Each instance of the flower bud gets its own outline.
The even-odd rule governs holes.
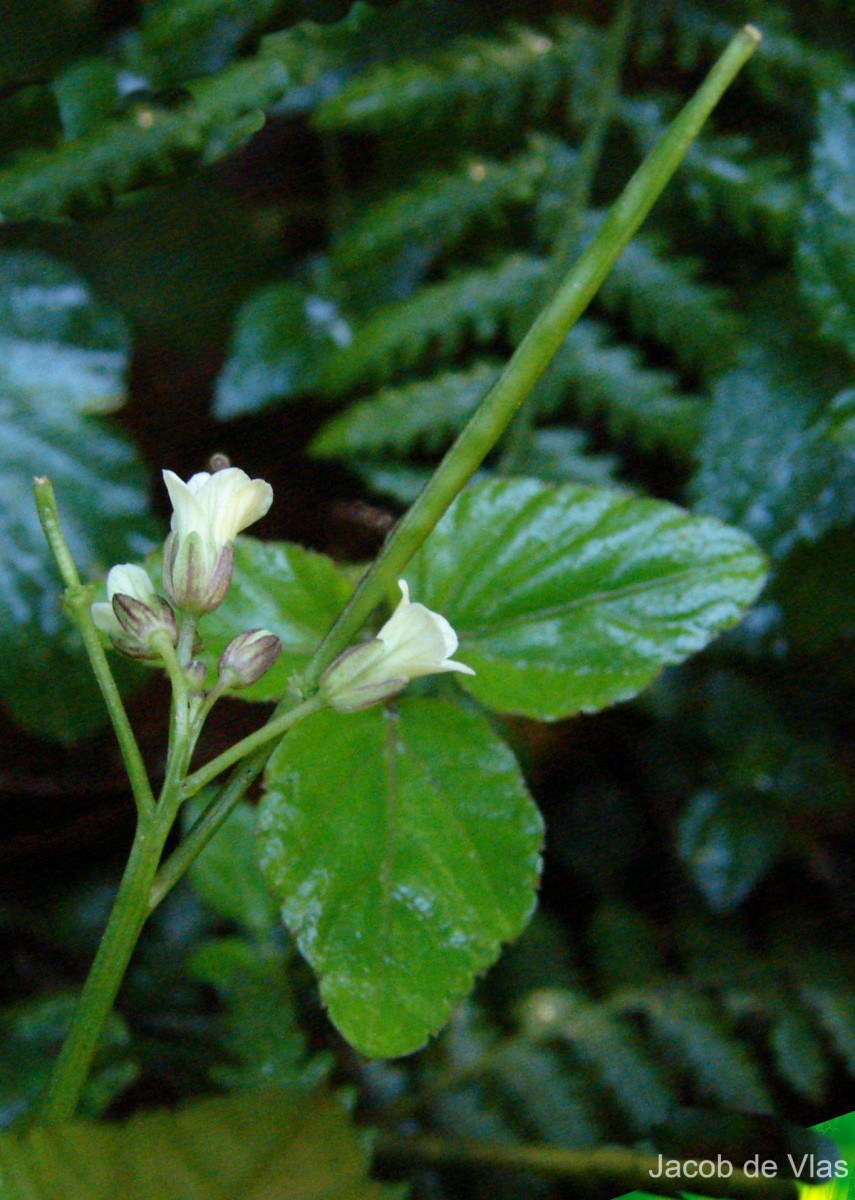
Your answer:
[[[107,578],[108,602],[97,602],[90,609],[94,624],[108,635],[115,648],[132,657],[150,660],[158,659],[161,655],[152,645],[152,636],[164,633],[174,647],[178,642],[178,632],[174,614],[167,601],[155,593],[154,586],[145,570],[133,564],[125,564],[112,567]]]
[[[455,671],[474,675],[472,668],[451,659],[459,640],[448,621],[422,604],[410,602],[407,582],[400,580],[402,599],[392,616],[383,626],[374,640],[349,648],[327,670],[322,677],[320,691],[329,705],[339,711],[346,712],[368,707],[400,692],[410,680],[431,674]]]
[[[281,640],[268,630],[260,629],[248,631],[234,638],[226,647],[219,660],[219,676],[222,685],[229,688],[238,688],[247,687],[255,683],[273,666],[281,651]]]
[[[234,559],[233,541],[238,534],[267,512],[272,501],[272,488],[261,479],[252,480],[240,469],[228,467],[213,474],[205,472],[198,473],[185,483],[171,471],[164,471],[163,476],[173,507],[171,531],[164,548],[164,584],[168,596],[179,609],[198,616],[217,608],[225,598],[231,582]]]

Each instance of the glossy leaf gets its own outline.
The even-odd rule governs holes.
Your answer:
[[[332,302],[306,292],[295,283],[270,285],[252,296],[238,313],[229,357],[217,383],[214,407],[215,416],[226,419],[256,412],[278,401],[300,398],[316,390],[325,360],[334,349],[346,347],[352,338],[350,329]]]
[[[346,715],[323,711],[295,729],[274,755],[267,772],[268,790],[258,817],[261,866],[297,944],[320,977],[321,993],[333,1021],[356,1048],[370,1057],[391,1057],[415,1051],[448,1019],[454,1006],[498,955],[502,943],[519,935],[532,912],[540,866],[541,823],[513,756],[480,715],[449,702],[404,698],[394,711],[378,708]]]
[[[811,178],[811,198],[804,211],[798,249],[798,263],[804,295],[814,310],[826,335],[844,346],[855,358],[855,245],[853,241],[853,223],[855,219],[855,85],[849,83],[837,94],[829,92],[821,97],[819,113],[819,136],[813,147],[813,168]]]
[[[678,838],[678,852],[698,888],[711,908],[718,913],[731,912],[740,906],[772,864],[782,846],[785,830],[780,808],[761,801],[756,795],[720,794],[705,790],[692,797],[681,821]]]
[[[800,542],[812,541],[855,517],[855,458],[827,435],[827,425],[820,419],[824,407],[808,374],[813,364],[808,360],[794,372],[781,354],[776,363],[767,350],[762,357],[723,376],[717,383],[698,455],[700,467],[692,483],[692,494],[702,510],[743,528],[777,560],[785,559]]]
[[[459,683],[492,709],[549,719],[595,710],[636,695],[668,664],[678,662],[704,647],[716,633],[736,622],[761,589],[764,562],[748,537],[717,522],[691,516],[675,506],[618,492],[571,485],[556,487],[521,479],[482,483],[464,492],[405,571],[412,597],[445,615],[461,638],[456,658],[475,669],[476,676],[457,676]]]
[[[118,316],[94,297],[83,280],[62,264],[37,254],[0,255],[0,441],[4,461],[0,481],[0,626],[4,647],[0,669],[0,695],[20,723],[43,735],[70,741],[106,723],[106,713],[76,634],[59,606],[60,584],[37,517],[31,491],[33,475],[47,474],[53,482],[66,534],[84,579],[102,574],[113,563],[140,557],[151,545],[154,526],[147,516],[148,496],[146,473],[129,441],[108,421],[85,414],[112,410],[124,402],[129,339]]]
[[[329,1097],[299,1098],[286,1091],[267,1089],[226,1098],[206,1099],[178,1109],[140,1114],[123,1124],[68,1123],[50,1128],[36,1126],[19,1135],[0,1136],[0,1174],[4,1200],[131,1200],[170,1200],[192,1196],[196,1200],[219,1200],[226,1195],[255,1200],[379,1200],[391,1190],[367,1177],[367,1151],[339,1102]]]
[[[249,700],[277,700],[286,692],[291,674],[305,665],[320,640],[338,615],[352,591],[352,584],[327,557],[290,543],[264,543],[251,538],[239,538],[236,544],[235,568],[232,586],[224,604],[204,620],[200,630],[206,649],[202,656],[214,671],[222,650],[233,637],[251,628],[267,628],[280,637],[284,648],[275,665],[255,684],[238,692],[241,698]]]

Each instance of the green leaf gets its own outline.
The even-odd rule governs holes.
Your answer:
[[[698,452],[700,465],[690,489],[702,510],[747,530],[775,559],[784,559],[801,541],[814,541],[831,528],[848,523],[855,515],[855,459],[826,435],[825,426],[816,420],[822,406],[807,381],[787,375],[765,350],[763,358],[723,375],[714,389],[712,405]]]
[[[588,435],[580,429],[557,426],[535,429],[532,435],[531,444],[527,449],[521,465],[525,473],[547,482],[563,483],[568,482],[605,486],[613,482],[618,462],[616,456],[595,454],[588,450]]]
[[[291,82],[286,69],[273,58],[261,54],[234,64],[218,75],[190,83],[187,101],[171,108],[153,101],[137,105],[121,118],[101,123],[84,135],[56,149],[29,152],[0,174],[0,214],[6,221],[42,220],[102,211],[125,192],[156,182],[192,162],[211,163],[232,152],[264,123],[264,110],[283,97]]]
[[[340,612],[353,590],[353,585],[329,558],[291,543],[261,542],[245,536],[236,541],[234,578],[227,599],[221,607],[207,617],[200,629],[206,650],[200,655],[214,673],[220,655],[232,638],[249,629],[266,628],[280,637],[284,648],[274,667],[255,684],[236,693],[243,699],[258,701],[277,700],[287,691],[291,674],[305,666],[315,648]]]
[[[821,328],[826,336],[842,345],[855,357],[855,248],[852,243],[855,224],[855,85],[848,83],[837,93],[825,93],[819,101],[819,136],[813,147],[810,200],[804,210],[798,245],[798,265],[803,293],[819,319]]]
[[[77,1122],[46,1128],[37,1125],[20,1135],[7,1134],[0,1138],[0,1176],[4,1185],[3,1200],[131,1200],[174,1200],[186,1197],[195,1200],[219,1200],[228,1195],[247,1200],[379,1200],[391,1190],[367,1177],[368,1159],[364,1144],[338,1101],[322,1095],[309,1100],[272,1088],[225,1098],[207,1099],[173,1110],[139,1114],[123,1124],[101,1125]]]
[[[679,855],[709,906],[717,913],[730,913],[739,907],[773,863],[783,844],[785,827],[779,807],[760,801],[756,795],[722,794],[704,790],[692,797],[681,819],[677,846]]]
[[[847,388],[837,394],[832,400],[828,408],[829,428],[829,435],[834,440],[849,447],[855,446],[855,388]]]
[[[188,874],[191,885],[200,898],[221,918],[233,922],[259,941],[266,939],[277,925],[275,908],[258,869],[255,839],[255,809],[246,802],[235,808],[202,854],[193,861]],[[181,813],[186,832],[202,814],[211,797],[211,792],[203,792],[201,796],[187,803]]]
[[[480,345],[491,343],[529,304],[544,279],[545,265],[541,259],[513,254],[491,267],[469,271],[457,277],[426,285],[409,298],[380,308],[355,333],[352,344],[331,358],[325,366],[321,389],[333,398],[365,385],[379,385],[427,360],[453,357],[470,339]]]
[[[735,623],[760,590],[764,575],[762,558],[746,536],[717,522],[692,516],[670,504],[574,485],[551,487],[531,480],[487,481],[464,492],[405,571],[414,598],[446,616],[461,639],[457,657],[476,671],[475,677],[458,675],[458,682],[489,707],[547,720],[601,708],[636,695],[668,664],[681,661],[707,644],[716,633]]]
[[[107,715],[76,633],[60,608],[57,572],[36,515],[31,488],[33,475],[48,475],[53,481],[63,524],[73,554],[84,577],[101,574],[112,564],[140,557],[150,546],[156,528],[147,516],[148,498],[146,472],[130,444],[110,422],[85,415],[114,409],[124,401],[128,337],[118,316],[94,297],[83,280],[63,265],[38,254],[0,255],[0,442],[5,462],[0,481],[0,629],[5,647],[0,663],[0,696],[19,722],[41,735],[70,741],[105,724]]]
[[[296,1009],[281,950],[266,949],[239,938],[220,938],[197,946],[190,963],[191,975],[215,989],[225,1008],[220,1020],[224,1028],[222,1042],[228,1061],[212,1064],[210,1071],[212,1081],[225,1089],[271,1086],[305,1089],[317,1085],[330,1068],[329,1056],[320,1054],[307,1059],[306,1039],[298,1023]]]
[[[0,1013],[0,1039],[3,1045],[3,1057],[0,1066],[0,1129],[8,1128],[27,1114],[40,1097],[49,1080],[53,1062],[67,1033],[78,997],[70,991],[54,995],[43,997]],[[94,1066],[88,1078],[81,1102],[82,1112],[88,1116],[100,1115],[120,1092],[134,1080],[139,1070],[132,1057],[130,1036],[122,1017],[112,1012],[101,1036]]]
[[[440,449],[465,423],[499,377],[500,367],[487,361],[477,361],[464,371],[446,372],[426,380],[419,380],[397,387],[385,388],[371,398],[355,404],[325,424],[310,446],[311,453],[320,458],[403,452],[419,447],[432,452]]]
[[[453,1008],[497,956],[502,943],[519,935],[532,912],[540,867],[541,822],[512,754],[479,714],[449,702],[405,697],[395,710],[375,709],[347,715],[324,711],[297,727],[271,759],[259,820],[261,867],[300,949],[318,973],[322,995],[334,1022],[357,1049],[371,1057],[397,1056],[415,1051],[447,1020]]]
[[[217,382],[213,415],[222,420],[259,411],[277,401],[303,397],[317,388],[325,359],[334,350],[348,345],[352,336],[349,328],[332,302],[310,294],[295,283],[273,284],[252,296],[239,311],[228,359]]]
[[[89,58],[76,63],[53,83],[52,87],[57,102],[66,140],[70,141],[89,132],[99,124],[113,116],[118,103],[117,75],[118,71],[114,64],[103,58]]]

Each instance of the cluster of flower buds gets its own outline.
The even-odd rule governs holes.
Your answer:
[[[162,472],[173,507],[171,530],[164,547],[163,582],[168,599],[159,595],[145,569],[126,563],[112,568],[107,577],[107,602],[94,603],[90,609],[96,626],[109,636],[115,648],[135,658],[151,661],[160,660],[165,637],[173,648],[179,644],[179,629],[176,612],[194,621],[223,603],[231,583],[234,563],[234,540],[238,534],[268,512],[272,499],[272,488],[263,479],[251,480],[242,470],[228,466],[213,473],[197,473],[186,483],[169,470]],[[219,687],[221,691],[250,686],[272,666],[281,651],[281,642],[270,630],[250,630],[231,640],[219,661]],[[204,665],[196,659],[185,667],[189,680],[200,690],[204,683]]]
[[[241,470],[227,466],[220,470],[195,474],[186,483],[169,470],[162,473],[173,507],[171,529],[163,551],[163,582],[168,599],[158,595],[145,569],[128,563],[111,568],[107,581],[108,602],[92,604],[92,618],[119,650],[136,658],[153,661],[163,657],[165,642],[175,648],[180,642],[176,612],[193,623],[222,604],[232,580],[235,536],[268,512],[272,499],[272,487],[261,479],[252,480]],[[373,706],[397,694],[414,678],[453,671],[474,674],[471,668],[452,659],[459,641],[448,620],[421,604],[410,601],[407,582],[400,580],[402,598],[394,612],[373,639],[349,648],[324,672],[319,689],[326,703],[339,712],[348,712]],[[282,648],[278,637],[266,629],[244,631],[230,642],[220,657],[218,688],[220,692],[252,685],[274,664]],[[187,677],[196,690],[204,688],[205,666],[196,660],[184,665]]]
[[[321,692],[328,704],[338,711],[347,712],[367,708],[399,693],[413,679],[437,673],[456,672],[474,675],[472,668],[451,659],[458,646],[458,637],[447,620],[420,603],[410,602],[407,581],[399,580],[402,598],[390,619],[383,625],[375,638],[349,648],[326,671],[321,682]]]

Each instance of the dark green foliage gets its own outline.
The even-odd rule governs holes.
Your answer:
[[[146,549],[148,483],[165,464],[189,474],[217,449],[275,483],[272,538],[297,536],[332,555],[364,560],[487,392],[556,281],[556,261],[571,262],[738,23],[754,21],[766,39],[532,395],[531,406],[476,477],[489,488],[621,487],[617,508],[647,494],[722,518],[755,536],[773,563],[769,586],[745,622],[691,664],[668,668],[650,692],[603,715],[538,727],[530,720],[476,717],[474,694],[490,684],[488,664],[472,681],[463,720],[440,682],[448,745],[471,722],[484,721],[484,745],[511,743],[547,821],[544,911],[421,1055],[369,1065],[337,1040],[255,868],[254,809],[246,804],[152,923],[136,956],[86,1102],[92,1114],[275,1082],[297,1096],[326,1075],[356,1087],[361,1113],[388,1130],[593,1147],[608,1143],[667,1147],[665,1129],[757,1109],[803,1123],[855,1106],[855,983],[851,954],[852,680],[855,676],[855,459],[853,455],[853,14],[838,0],[807,6],[792,0],[661,0],[637,5],[617,97],[600,94],[615,5],[422,0],[372,5],[341,0],[168,0],[118,7],[18,1],[0,57],[0,210],[5,218],[0,329],[4,470],[0,689],[19,724],[70,742],[104,721],[100,698],[86,687],[29,502],[28,476],[48,469],[87,578]],[[103,926],[104,908],[63,860],[71,895],[64,906],[35,897],[36,918],[4,903],[3,1120],[18,1119],[32,1102],[62,1019]],[[320,555],[245,540],[233,597],[206,626],[209,666],[240,621],[282,623],[289,652],[249,698],[277,700],[350,593],[350,575]],[[546,1194],[534,1176],[423,1173],[416,1196],[526,1200]],[[456,564],[460,593],[474,589],[479,552],[503,580],[502,545],[486,526]],[[309,805],[288,776],[280,800],[313,838],[334,786]],[[16,826],[30,799],[13,747],[2,766]],[[525,711],[544,713],[563,660],[550,650]],[[546,568],[563,526],[550,519],[523,557]],[[164,733],[155,686],[141,726],[152,762]],[[204,751],[217,752],[240,708],[228,701]],[[380,793],[368,788],[343,825],[351,839]],[[399,1017],[401,988],[391,988],[373,1046]],[[600,152],[585,140],[597,113],[612,108]],[[328,513],[377,520],[350,538]],[[367,837],[363,852],[345,844],[356,876],[380,841]],[[116,423],[130,376],[132,440]],[[50,776],[58,823],[75,802]],[[439,815],[468,765],[462,749],[460,772],[434,797]],[[614,665],[628,632],[618,619],[606,658]],[[311,905],[304,894],[303,944],[314,954]],[[324,770],[335,771],[334,739],[324,739]],[[279,866],[309,873],[304,855]],[[474,647],[485,630],[460,626]]]
[[[528,957],[534,972],[543,967],[538,918],[510,957],[497,967],[482,990],[481,1007],[464,1007],[424,1064],[412,1064],[412,1083],[424,1087],[423,1112],[439,1128],[453,1134],[487,1139],[531,1137],[566,1146],[582,1146],[643,1136],[668,1153],[664,1128],[686,1120],[693,1109],[711,1132],[719,1113],[770,1113],[773,1095],[783,1085],[805,1101],[820,1103],[836,1066],[846,1066],[852,1051],[851,1021],[855,984],[851,971],[842,978],[835,964],[835,947],[814,950],[800,969],[791,959],[792,935],[757,950],[745,928],[717,938],[714,926],[692,914],[671,917],[673,943],[667,945],[660,930],[639,909],[607,903],[594,913],[589,929],[594,957],[586,963],[590,985],[534,990],[518,1009],[510,1032],[494,1022],[495,997],[505,971]],[[702,951],[697,957],[681,948],[681,939]],[[718,1150],[727,1155],[729,1144],[719,1133]],[[547,958],[554,971],[555,950]],[[612,1071],[617,1059],[623,1072]]]
[[[154,101],[141,100],[122,118],[108,121],[58,149],[28,154],[0,174],[0,215],[7,221],[97,213],[109,207],[121,193],[148,185],[196,163],[210,163],[235,150],[264,123],[264,109],[283,97],[290,84],[288,73],[276,59],[262,55],[227,68],[218,76],[190,85],[188,97],[172,109]]]
[[[428,127],[451,120],[469,130],[483,124],[509,125],[521,118],[528,120],[546,115],[577,78],[589,84],[596,61],[599,39],[596,30],[581,23],[565,21],[558,23],[553,34],[526,28],[513,29],[505,38],[465,41],[427,61],[404,60],[367,72],[322,106],[317,118],[320,128],[385,130],[402,125]]]
[[[421,364],[428,356],[449,359],[470,339],[477,344],[490,343],[518,314],[529,306],[544,277],[544,265],[539,259],[515,255],[501,261],[494,267],[466,274],[424,288],[411,298],[381,309],[357,330],[351,344],[328,362],[321,385],[325,393],[333,397],[369,385],[377,385]]]
[[[855,209],[855,87],[850,85],[838,94],[826,93],[822,98],[819,116],[819,136],[813,148],[810,201],[805,210],[799,244],[799,263],[804,294],[818,318],[821,332],[831,340],[842,344],[855,358],[855,252],[852,247],[852,214]]]

